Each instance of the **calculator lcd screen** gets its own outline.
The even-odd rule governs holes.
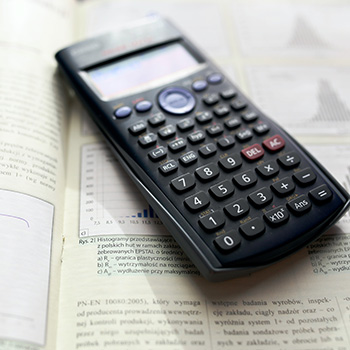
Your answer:
[[[184,46],[179,43],[174,43],[139,53],[131,56],[87,71],[90,81],[102,99],[107,100],[136,91],[141,91],[161,84],[164,80],[168,80],[182,72],[187,72],[200,64]]]

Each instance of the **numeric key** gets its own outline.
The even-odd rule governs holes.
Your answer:
[[[224,170],[228,172],[233,171],[241,167],[242,163],[242,160],[239,154],[232,154],[224,158],[222,158],[219,162],[219,166]]]
[[[170,184],[173,189],[174,190],[179,193],[183,193],[188,191],[195,187],[195,182],[194,178],[191,174],[187,173],[185,174],[180,176],[172,180]]]
[[[215,211],[205,216],[198,221],[200,225],[205,231],[209,232],[213,232],[218,230],[223,227],[225,223],[225,219],[223,214],[219,211]]]
[[[248,202],[245,199],[241,198],[237,200],[224,207],[224,211],[226,215],[227,215],[232,219],[236,220],[243,217],[243,216],[247,215],[250,209]]]
[[[240,187],[242,188],[246,188],[254,185],[257,181],[257,176],[250,170],[248,170],[244,172],[234,176],[233,179],[236,184]]]
[[[199,192],[185,199],[184,203],[188,210],[192,212],[197,212],[202,210],[207,207],[210,203],[208,196],[202,191]]]
[[[215,164],[211,163],[204,166],[197,168],[195,172],[196,176],[203,182],[207,182],[212,180],[216,178],[219,174],[219,170]]]
[[[271,192],[268,188],[264,187],[250,194],[248,197],[251,202],[255,207],[260,208],[264,207],[266,205],[271,202],[273,197]]]
[[[222,181],[222,182],[210,187],[209,192],[215,199],[220,200],[226,199],[234,193],[234,188],[232,184],[232,183],[227,180]]]
[[[214,243],[217,247],[217,248],[223,252],[229,252],[239,247],[241,243],[241,238],[239,234],[235,231],[232,230],[215,238]]]

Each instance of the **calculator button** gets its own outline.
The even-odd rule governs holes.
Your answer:
[[[241,198],[229,204],[224,207],[224,211],[226,215],[227,215],[232,219],[236,220],[248,214],[248,213],[250,209],[248,202],[244,199]]]
[[[300,158],[297,153],[293,151],[282,156],[281,156],[277,159],[280,164],[286,169],[290,169],[296,167],[300,164]]]
[[[203,101],[206,105],[211,106],[219,102],[219,98],[218,94],[214,93],[210,93],[203,96]]]
[[[197,80],[192,83],[192,89],[197,92],[200,92],[206,89],[208,85],[208,83],[204,80]]]
[[[310,200],[305,195],[301,195],[296,198],[292,200],[287,203],[287,207],[290,211],[296,215],[302,215],[309,211],[311,209],[312,205]]]
[[[179,130],[184,132],[189,130],[193,128],[194,126],[194,122],[192,118],[188,118],[181,120],[178,124],[177,122],[177,126]]]
[[[140,137],[138,141],[141,146],[145,148],[148,147],[152,146],[152,145],[156,144],[157,138],[156,134],[150,133],[144,136]]]
[[[254,132],[258,135],[262,135],[268,132],[270,129],[269,125],[265,123],[261,123],[256,125],[253,127]]]
[[[237,99],[231,102],[231,107],[234,111],[238,111],[243,109],[247,106],[247,102],[243,100],[239,99]]]
[[[166,111],[172,114],[178,115],[182,115],[191,112],[195,106],[196,102],[194,97],[191,92],[183,88],[175,87],[170,87],[161,91],[158,97],[158,101],[160,106]]]
[[[151,102],[147,100],[145,100],[138,102],[135,106],[135,110],[138,112],[143,113],[148,111],[153,107],[152,102]]]
[[[328,201],[332,198],[333,194],[329,188],[326,185],[322,185],[310,191],[309,194],[312,200],[319,204],[320,204],[324,203]]]
[[[246,188],[254,185],[257,181],[257,176],[250,170],[248,170],[244,172],[234,176],[233,179],[236,184],[237,185],[242,188]]]
[[[208,83],[213,84],[218,84],[222,82],[223,81],[223,77],[222,74],[218,73],[213,73],[211,74],[207,77],[207,79]]]
[[[254,112],[248,112],[241,115],[241,116],[243,120],[247,123],[250,123],[258,119],[258,115]]]
[[[159,167],[159,171],[160,171],[162,175],[166,176],[171,174],[177,170],[178,169],[178,165],[176,161],[174,160],[168,160],[167,162],[163,164]]]
[[[281,149],[285,146],[285,142],[283,138],[279,135],[275,135],[271,137],[263,142],[264,147],[268,149],[269,151],[274,152],[275,152]]]
[[[184,138],[179,138],[172,141],[168,144],[169,149],[173,152],[178,152],[186,148],[186,140],[182,139]]]
[[[298,172],[294,173],[293,177],[296,182],[301,186],[307,186],[315,182],[316,178],[316,176],[313,171],[309,168],[306,168]]]
[[[277,163],[273,160],[264,163],[256,168],[256,170],[261,177],[265,179],[270,178],[278,174],[279,170]]]
[[[230,112],[230,110],[228,106],[224,105],[220,105],[216,106],[213,110],[214,114],[218,117],[222,117],[228,115]]]
[[[277,195],[281,197],[286,196],[294,191],[295,187],[295,185],[291,178],[290,177],[286,177],[278,181],[271,185],[272,188]]]
[[[239,228],[243,235],[247,238],[251,239],[255,238],[259,236],[265,232],[265,225],[263,221],[259,218],[255,218],[244,224],[242,224]]]
[[[190,143],[195,144],[201,143],[201,142],[205,140],[205,134],[204,132],[200,130],[201,131],[196,131],[187,136]]]
[[[225,121],[224,125],[230,130],[236,129],[237,128],[241,125],[241,121],[236,117],[233,117]]]
[[[132,125],[128,128],[129,132],[133,135],[138,135],[146,131],[147,127],[146,123],[144,121],[140,121]]]
[[[175,135],[176,131],[176,130],[175,126],[170,124],[170,125],[165,126],[161,128],[158,132],[158,134],[162,139],[166,139],[171,137]]]
[[[272,226],[278,226],[283,224],[287,222],[289,218],[289,215],[285,207],[281,206],[279,206],[269,211],[264,214],[264,217],[268,224]]]
[[[198,158],[198,155],[193,151],[191,151],[183,155],[179,158],[180,163],[184,166],[188,166],[196,162]]]
[[[251,203],[257,208],[261,208],[263,207],[272,201],[272,194],[270,190],[268,188],[264,187],[250,194],[248,197]]]
[[[212,164],[214,163],[210,163],[206,165],[200,167],[195,170],[195,173],[199,180],[200,180],[203,182],[207,182],[212,180],[219,176],[219,170],[216,165]]]
[[[201,156],[205,158],[207,158],[214,155],[217,151],[217,147],[212,143],[210,143],[206,145],[201,147],[198,151]]]
[[[229,252],[239,247],[241,243],[241,238],[239,234],[235,231],[232,230],[219,236],[215,238],[214,243],[218,249],[222,251],[223,252]]]
[[[233,89],[226,89],[228,90],[224,90],[220,92],[220,96],[224,99],[230,99],[237,95],[237,91]]]
[[[206,129],[207,133],[212,137],[214,137],[218,136],[222,134],[224,130],[222,125],[220,124],[214,124],[216,125],[212,125]]]
[[[242,150],[241,149],[241,153],[247,160],[252,161],[259,159],[264,156],[264,151],[262,148],[259,144],[255,144],[253,145],[248,147]]]
[[[241,167],[242,163],[242,160],[239,154],[233,154],[219,160],[219,166],[224,170],[228,172],[235,170]]]
[[[227,198],[233,194],[234,192],[234,188],[231,182],[227,180],[222,181],[222,182],[210,187],[209,192],[211,195],[213,197],[218,200],[222,200]]]
[[[239,142],[245,142],[249,140],[253,137],[253,133],[248,129],[244,129],[236,134],[235,136]]]
[[[179,193],[187,192],[188,191],[195,187],[195,180],[193,176],[191,174],[187,173],[185,174],[180,176],[176,178],[171,181],[171,185],[174,190]]]
[[[235,142],[235,139],[230,135],[227,136],[222,138],[220,138],[217,142],[217,143],[221,149],[225,150],[230,148],[234,146]]]
[[[198,112],[195,117],[197,122],[201,124],[207,123],[211,121],[213,118],[212,113],[207,111],[203,112]]]
[[[197,212],[202,210],[207,207],[210,203],[208,196],[202,191],[199,192],[185,199],[184,203],[188,210],[192,212]]]
[[[167,150],[162,146],[159,147],[153,150],[148,153],[149,158],[153,161],[158,161],[166,157],[167,153]]]
[[[158,113],[152,116],[152,117],[148,119],[148,123],[153,127],[156,127],[162,125],[165,121],[166,119],[163,113]]]
[[[130,116],[132,112],[132,110],[131,108],[127,106],[122,106],[124,107],[121,107],[116,110],[115,110],[114,114],[116,118],[124,118]]]
[[[211,232],[216,231],[223,227],[225,223],[225,218],[221,211],[215,211],[205,216],[199,220],[199,223],[204,230],[208,232]]]

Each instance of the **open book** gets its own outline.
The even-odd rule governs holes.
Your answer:
[[[163,226],[157,215],[141,196],[121,168],[75,98],[71,96],[57,71],[54,52],[80,39],[111,30],[132,19],[156,12],[170,18],[232,77],[256,103],[301,141],[334,175],[349,191],[350,183],[350,48],[350,6],[339,0],[301,2],[245,0],[226,1],[206,0],[136,1],[0,0],[0,350],[142,349],[350,349],[350,213],[346,214],[339,223],[317,241],[288,259],[249,276],[220,283],[212,283],[204,280]]]

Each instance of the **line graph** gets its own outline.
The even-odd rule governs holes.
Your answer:
[[[13,215],[6,214],[4,213],[0,213],[0,216],[7,218],[9,218],[19,220],[25,223],[28,228],[30,227],[30,226],[29,222],[25,219],[21,217]]]

